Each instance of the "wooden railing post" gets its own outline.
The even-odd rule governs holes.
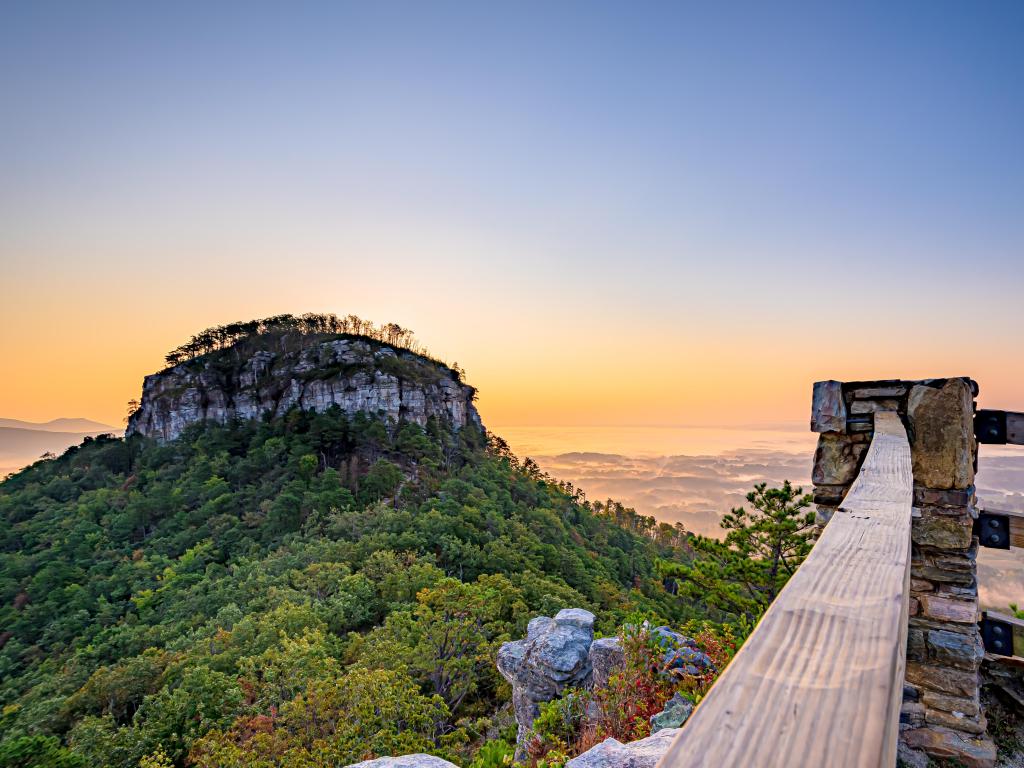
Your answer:
[[[913,490],[910,446],[898,414],[880,411],[872,416],[874,435],[855,481],[805,562],[769,608],[751,636],[699,706],[659,765],[665,768],[799,767],[874,768],[895,765],[905,662],[911,543],[910,533]]]
[[[819,523],[825,524],[849,490],[874,427],[872,414],[882,411],[896,411],[908,429],[914,480],[914,507],[905,696],[901,713],[901,740],[910,748],[924,751],[935,757],[954,758],[972,768],[992,766],[996,754],[987,734],[980,698],[981,637],[977,625],[979,609],[976,561],[978,528],[983,527],[976,508],[974,482],[977,451],[975,435],[980,425],[988,440],[1006,437],[1010,414],[1000,412],[993,429],[993,417],[975,413],[976,383],[966,377],[917,381],[819,382],[815,387],[812,429],[821,433],[813,472]],[[998,533],[1009,533],[1012,544],[1014,529],[1004,524]]]

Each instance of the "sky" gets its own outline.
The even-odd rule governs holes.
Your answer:
[[[9,1],[0,13],[0,416],[38,421],[70,415],[116,424],[166,351],[208,325],[286,312],[333,311],[411,327],[433,352],[466,368],[488,425],[727,425],[805,420],[813,380],[971,375],[981,383],[981,405],[1023,410],[1024,263],[1024,4],[995,2],[686,4],[682,3],[62,3]]]

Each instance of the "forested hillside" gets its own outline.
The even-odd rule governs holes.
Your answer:
[[[81,766],[328,766],[374,755],[425,750],[469,763],[485,739],[497,737],[509,721],[497,715],[510,693],[494,667],[495,650],[502,641],[523,635],[528,619],[571,605],[595,610],[603,631],[611,632],[632,615],[678,622],[691,617],[694,609],[666,591],[656,571],[656,559],[686,560],[686,535],[611,503],[594,505],[512,456],[502,442],[471,425],[455,431],[438,422],[396,425],[333,408],[321,413],[293,409],[282,419],[191,426],[180,439],[162,445],[141,437],[89,439],[58,459],[39,462],[0,484],[0,634],[1,764]]]

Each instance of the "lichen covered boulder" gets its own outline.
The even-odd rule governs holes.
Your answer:
[[[690,701],[677,692],[665,705],[664,709],[650,718],[652,734],[668,729],[681,727],[693,712],[695,705]]]

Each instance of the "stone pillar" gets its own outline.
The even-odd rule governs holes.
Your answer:
[[[873,431],[873,413],[882,410],[898,411],[907,429],[912,453],[914,480],[911,576],[906,678],[901,716],[901,739],[906,746],[936,757],[954,758],[973,768],[993,766],[996,749],[986,733],[986,723],[980,701],[980,665],[984,654],[977,623],[980,618],[975,560],[978,544],[972,533],[976,513],[974,489],[977,449],[973,433],[973,414],[977,385],[968,378],[917,381],[823,382],[816,384],[811,427],[820,434],[812,475],[820,525],[826,524],[856,477]]]
[[[904,710],[907,728],[903,734],[904,742],[933,756],[955,758],[969,766],[989,766],[995,763],[995,748],[985,731],[987,724],[980,704],[980,666],[985,653],[977,623],[980,619],[976,562],[978,543],[972,532],[976,516],[974,486],[977,452],[973,431],[975,384],[968,379],[914,383],[907,397],[907,417],[913,458],[915,515],[912,530],[911,600]]]
[[[863,398],[854,402],[852,385],[834,381],[815,382],[812,411],[811,430],[819,433],[818,445],[815,453],[812,474],[818,526],[824,526],[830,520],[858,474],[873,433],[873,419],[867,415],[862,404],[874,402]],[[880,390],[876,387],[863,390],[869,393],[876,391],[887,393],[889,389]],[[855,414],[852,405],[857,405]]]

